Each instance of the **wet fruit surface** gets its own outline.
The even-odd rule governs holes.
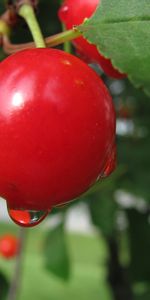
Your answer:
[[[0,166],[1,170],[0,175],[0,196],[6,199],[9,210],[26,211],[47,211],[53,206],[69,201],[77,197],[88,189],[96,180],[98,176],[102,171],[110,154],[115,137],[115,114],[111,98],[106,88],[100,78],[84,63],[75,57],[60,50],[48,49],[33,49],[23,51],[9,57],[1,63],[0,76]]]

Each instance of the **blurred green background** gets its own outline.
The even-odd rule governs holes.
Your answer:
[[[150,117],[150,100],[141,90],[136,90],[127,79],[118,81],[108,78],[97,65],[91,66],[98,72],[108,87],[112,95],[116,109],[117,119],[117,141],[118,163],[116,170],[110,177],[100,182],[88,193],[80,199],[62,208],[55,209],[45,222],[36,228],[26,230],[27,234],[26,243],[23,255],[22,272],[22,278],[17,278],[20,282],[19,300],[36,299],[42,300],[51,299],[77,299],[96,300],[100,299],[107,300],[150,300],[150,173]],[[48,36],[60,32],[62,27],[57,18],[57,11],[61,1],[51,0],[40,0],[37,14],[44,36]],[[14,275],[16,259],[8,261],[0,256],[0,299],[6,299],[8,290]],[[25,24],[21,22],[19,26],[13,29],[12,42],[17,43],[31,41],[31,36]],[[19,236],[20,229],[6,218],[1,210],[0,215],[1,220],[0,231],[1,236],[8,232]],[[0,12],[4,11],[4,1],[0,1]],[[3,60],[4,54],[1,48],[0,56]],[[3,208],[3,199],[0,203]],[[73,47],[71,52],[75,53]]]

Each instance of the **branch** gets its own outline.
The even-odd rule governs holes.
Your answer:
[[[16,259],[16,263],[14,273],[8,293],[7,300],[16,300],[17,298],[18,293],[20,289],[20,283],[22,275],[22,270],[23,260],[24,250],[27,234],[27,230],[23,228],[20,228],[20,232],[19,237],[20,245],[18,254]]]

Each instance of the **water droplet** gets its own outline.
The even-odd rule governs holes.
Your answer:
[[[115,144],[112,150],[112,152],[109,158],[108,159],[107,164],[106,162],[105,168],[102,175],[100,176],[104,178],[108,176],[115,170],[117,163],[117,159],[116,155],[117,157],[116,150],[116,146]]]
[[[48,214],[49,212],[49,210],[42,211],[42,210],[37,211],[35,210],[25,210],[9,209],[8,207],[8,213],[10,217],[14,222],[15,223],[20,226],[25,227],[32,227],[37,225],[43,221]]]
[[[75,84],[75,85],[80,86],[84,86],[84,81],[81,79],[76,79],[74,80]]]
[[[62,61],[61,59],[62,64],[66,65],[67,66],[71,66],[73,64],[67,59],[63,59]]]

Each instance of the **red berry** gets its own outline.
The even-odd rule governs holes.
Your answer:
[[[11,211],[16,210],[40,210],[44,211],[50,209],[54,206],[68,201],[77,197],[87,190],[96,180],[103,170],[110,154],[115,138],[115,113],[111,98],[104,84],[95,72],[83,62],[74,56],[59,50],[53,49],[30,49],[15,54],[7,58],[1,63],[0,74],[0,167],[0,195],[7,200],[8,206]]]
[[[9,259],[15,257],[17,255],[19,247],[19,243],[17,238],[14,236],[10,234],[7,234],[0,237],[0,255],[6,258],[7,259]]]
[[[96,9],[100,1],[101,0],[66,0],[61,7],[58,12],[59,19],[66,25],[67,29],[71,29],[74,25],[79,25],[83,22],[85,18],[90,18]],[[107,75],[113,78],[120,79],[126,77],[126,75],[121,73],[116,69],[112,66],[111,61],[100,54],[97,49],[96,46],[91,44],[87,42],[87,40],[82,37],[80,37],[74,40],[74,44],[81,56],[82,59],[84,56],[84,60],[90,62],[90,63],[95,62],[99,63],[102,68]]]

